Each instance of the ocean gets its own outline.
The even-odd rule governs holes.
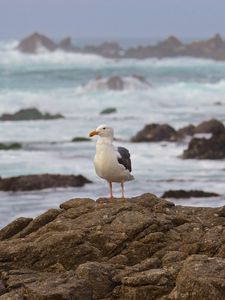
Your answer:
[[[23,108],[35,107],[42,111],[64,114],[65,119],[41,121],[0,122],[0,142],[19,142],[23,144],[23,149],[15,151],[0,151],[0,177],[7,177],[21,175],[46,173],[81,174],[94,182],[81,188],[51,189],[41,191],[12,193],[0,192],[0,228],[19,216],[34,217],[52,207],[56,207],[61,203],[71,198],[84,197],[96,198],[108,195],[108,185],[94,174],[93,159],[95,151],[95,139],[91,142],[70,143],[71,139],[76,136],[87,136],[89,131],[104,123],[114,127],[116,137],[125,141],[116,144],[127,147],[131,152],[134,180],[125,184],[126,196],[134,196],[149,192],[160,196],[168,189],[200,189],[221,194],[218,198],[199,198],[183,200],[175,200],[177,204],[197,206],[218,206],[225,205],[225,167],[224,160],[183,160],[179,157],[188,144],[187,140],[177,143],[166,142],[154,143],[130,143],[129,139],[148,123],[168,123],[177,129],[191,123],[196,124],[215,117],[225,123],[225,62],[218,62],[210,60],[186,58],[134,60],[130,59],[119,60],[103,58],[95,55],[73,54],[59,51],[52,53],[43,52],[37,55],[26,55],[14,50],[19,41],[0,41],[0,114],[11,113]],[[129,77],[134,74],[142,76],[151,84],[148,88],[141,88],[131,81],[129,87],[122,91],[99,90],[96,86],[86,84],[98,76],[107,77],[114,75]],[[100,115],[100,111],[109,107],[116,107],[117,113],[109,115]],[[115,183],[114,188],[115,196],[120,196],[120,187]]]

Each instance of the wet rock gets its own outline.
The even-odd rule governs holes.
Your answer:
[[[80,50],[79,48],[74,46],[72,43],[71,37],[65,37],[57,46],[58,48],[67,52],[75,52]]]
[[[112,42],[105,42],[97,46],[95,45],[89,45],[85,46],[82,50],[83,53],[87,53],[100,55],[104,57],[113,58],[118,58],[122,55],[121,54],[122,49],[118,43]]]
[[[35,108],[28,108],[26,109],[22,109],[13,114],[4,114],[0,117],[0,121],[21,121],[26,120],[24,121],[33,120],[48,120],[64,118],[61,114],[56,114],[42,113],[38,110]]]
[[[86,137],[74,137],[72,140],[72,142],[87,142],[91,141],[91,139]]]
[[[41,47],[51,52],[56,50],[57,48],[57,44],[49,38],[43,35],[36,32],[25,38],[20,42],[17,48],[20,51],[26,53],[35,54],[36,52],[37,54]]]
[[[17,150],[22,148],[22,145],[19,143],[0,143],[0,150]]]
[[[191,124],[189,125],[188,125],[179,129],[177,132],[176,137],[177,135],[177,139],[182,139],[186,137],[187,136],[193,136],[195,133],[195,126]]]
[[[104,198],[95,201],[91,199],[71,199],[61,204],[59,209],[51,209],[40,216],[20,226],[13,225],[16,230],[6,230],[7,226],[0,231],[11,233],[0,242],[0,281],[3,285],[0,289],[0,299],[78,299],[82,300],[103,299],[130,299],[134,300],[147,299],[157,300],[168,299],[172,300],[179,299],[224,299],[225,257],[224,244],[224,208],[181,207],[151,194],[146,194],[128,199],[114,199],[110,201]]]
[[[176,199],[183,198],[201,197],[218,197],[219,195],[220,194],[210,192],[206,192],[199,190],[188,190],[190,191],[184,190],[170,190],[163,193],[162,198],[178,198]]]
[[[201,123],[197,126],[195,127],[194,132],[195,133],[211,133],[215,135],[217,135],[225,133],[225,128],[222,122],[219,121],[215,119],[212,119],[208,121],[205,121]]]
[[[101,111],[100,114],[110,114],[118,112],[117,111],[117,109],[112,107],[108,107],[110,108],[107,108]]]
[[[185,159],[189,159],[193,158],[200,159],[221,159],[225,158],[225,134],[221,134],[219,135],[215,135],[210,138],[211,139],[201,138],[193,138],[190,142],[187,149],[185,150],[184,151],[182,157]]]
[[[154,124],[149,124],[147,125],[133,137],[132,137],[131,141],[134,142],[150,142],[169,141],[174,141],[176,138],[176,131],[174,128],[167,124],[156,124],[152,123]]]
[[[81,175],[68,175],[48,174],[42,174],[38,175],[28,175],[15,177],[3,178],[0,179],[0,190],[5,191],[27,191],[44,189],[48,188],[65,187],[80,187],[87,183],[90,183],[90,181]]]

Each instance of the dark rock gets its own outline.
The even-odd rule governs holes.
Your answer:
[[[177,132],[177,139],[181,139],[186,137],[187,136],[193,136],[195,133],[195,126],[191,124],[186,126],[182,128],[180,128]]]
[[[110,114],[118,112],[117,111],[117,109],[112,107],[108,108],[107,108],[101,111],[100,114]]]
[[[61,114],[57,114],[53,115],[48,113],[42,113],[38,110],[35,108],[30,108],[26,109],[22,109],[17,112],[13,114],[4,114],[0,117],[0,121],[15,121],[26,120],[24,121],[31,120],[48,120],[64,118]]]
[[[44,48],[49,51],[55,51],[57,48],[57,44],[47,37],[41,34],[37,33],[33,33],[33,34],[23,39],[19,44],[17,48],[17,49],[21,51],[21,52],[33,54],[38,52],[41,49],[39,48]]]
[[[205,121],[201,123],[197,126],[195,127],[194,132],[195,133],[211,133],[215,135],[219,135],[220,134],[225,133],[225,128],[222,122],[219,121],[215,119],[211,119],[213,120]]]
[[[190,142],[188,146],[188,149],[184,150],[182,157],[185,159],[190,159],[194,158],[201,159],[221,159],[225,158],[225,134],[221,134],[219,135],[215,135],[210,138],[211,139],[201,138],[193,138]]]
[[[72,140],[72,142],[87,142],[91,141],[91,139],[86,137],[74,137]]]
[[[63,203],[60,210],[54,209],[50,210],[26,224],[19,229],[11,231],[10,235],[0,242],[0,280],[3,284],[0,288],[0,299],[35,299],[76,299],[80,300],[105,299],[129,299],[136,300],[145,299],[160,300],[197,299],[201,300],[224,299],[225,272],[224,221],[224,208],[182,207],[150,194],[145,194],[140,196],[128,199],[100,199],[96,201],[89,199],[72,199]]]
[[[0,143],[0,150],[17,150],[22,148],[22,145],[19,143]]]
[[[70,37],[67,37],[63,39],[57,46],[59,49],[69,52],[79,51],[80,50],[79,48],[74,46],[72,43],[72,41]]]
[[[219,195],[220,194],[210,192],[206,192],[199,190],[191,190],[187,191],[183,190],[170,190],[163,193],[162,198],[178,198],[176,199],[183,198],[201,197],[218,197]]]
[[[167,141],[171,141],[175,140],[176,132],[174,128],[167,124],[148,124],[131,139],[133,143],[134,142],[152,142]]]
[[[44,189],[48,188],[65,187],[81,187],[85,184],[90,182],[90,181],[81,175],[68,175],[48,174],[42,174],[38,175],[29,175],[0,179],[0,190],[5,191],[27,191]]]
[[[86,53],[95,54],[110,58],[117,58],[121,57],[120,52],[121,54],[122,49],[118,43],[112,42],[105,42],[100,45],[96,46],[97,45],[89,45],[85,46],[82,50],[83,53]]]
[[[124,83],[121,77],[117,76],[114,76],[110,77],[107,81],[107,85],[109,89],[114,90],[123,90],[124,88]]]

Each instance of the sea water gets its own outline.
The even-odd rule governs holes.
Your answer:
[[[183,160],[179,157],[188,144],[188,140],[177,143],[164,142],[156,143],[130,143],[129,139],[148,123],[168,123],[177,129],[191,123],[196,124],[215,117],[225,123],[225,62],[218,62],[210,60],[186,58],[175,58],[136,60],[130,59],[108,59],[93,55],[75,54],[59,51],[52,53],[44,52],[34,55],[22,54],[15,50],[18,41],[0,41],[0,114],[8,112],[12,113],[23,108],[35,107],[44,112],[64,114],[65,119],[41,121],[0,122],[0,142],[19,142],[23,144],[23,149],[16,151],[0,151],[0,176],[5,177],[21,175],[48,173],[73,174],[81,174],[94,182],[81,188],[51,189],[41,191],[12,193],[0,192],[0,227],[20,216],[29,216],[34,217],[51,207],[56,207],[62,202],[70,198],[83,197],[97,198],[108,194],[108,185],[95,175],[93,164],[93,158],[95,151],[95,139],[91,142],[70,143],[71,139],[76,136],[87,136],[89,131],[104,123],[114,127],[116,137],[124,141],[115,143],[127,147],[131,153],[134,181],[126,183],[126,196],[134,196],[149,192],[159,196],[168,189],[200,189],[221,194],[218,198],[178,200],[175,203],[196,206],[216,206],[225,205],[225,160]],[[113,75],[132,78],[133,74],[143,76],[149,83],[149,87],[143,89],[131,80],[128,88],[122,91],[111,91],[106,89],[90,88],[89,82],[99,76],[106,78]],[[116,107],[117,113],[110,115],[100,115],[100,111],[108,107]],[[115,197],[120,195],[120,185],[114,184]]]

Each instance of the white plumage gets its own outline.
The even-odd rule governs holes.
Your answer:
[[[100,125],[96,130],[90,132],[89,136],[99,135],[99,138],[96,144],[96,153],[94,158],[94,162],[95,170],[98,176],[108,181],[110,189],[110,197],[113,198],[112,191],[112,182],[121,183],[122,191],[122,197],[124,197],[124,182],[135,179],[131,173],[131,164],[130,155],[129,151],[125,148],[121,147],[115,147],[113,144],[113,129],[106,125]]]

